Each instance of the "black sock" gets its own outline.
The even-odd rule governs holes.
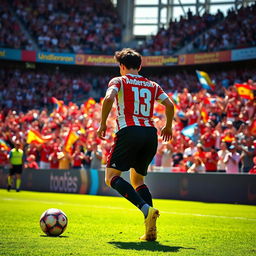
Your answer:
[[[136,188],[136,191],[145,202],[152,207],[153,207],[152,197],[150,192],[148,188],[145,184],[142,185]]]
[[[111,187],[118,191],[120,194],[140,209],[143,208],[141,207],[147,203],[141,198],[141,197],[133,188],[129,183],[122,178],[118,176],[114,176],[116,177],[113,177],[110,184],[111,184]]]

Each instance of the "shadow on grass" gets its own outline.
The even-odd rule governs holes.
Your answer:
[[[141,242],[107,242],[110,244],[115,246],[116,248],[129,250],[139,250],[137,251],[144,250],[152,251],[165,252],[177,252],[181,249],[186,249],[195,250],[195,248],[189,248],[178,246],[170,246],[161,244],[158,242],[148,242],[145,241]]]
[[[41,235],[39,236],[44,237],[57,238],[69,238],[69,236],[62,236],[64,235],[56,236],[51,236],[45,235]]]

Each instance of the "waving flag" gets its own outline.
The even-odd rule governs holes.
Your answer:
[[[53,104],[54,102],[55,106],[55,107],[57,111],[57,112],[61,111],[62,107],[64,103],[63,101],[56,99],[58,98],[53,97],[51,99]]]
[[[240,97],[251,100],[255,98],[254,97],[253,91],[250,85],[246,84],[235,84],[235,85],[237,89],[237,91],[240,96]]]
[[[256,136],[256,118],[249,126],[248,128],[250,133],[252,136]]]
[[[1,146],[4,150],[9,151],[10,151],[10,147],[9,146],[4,140],[0,139],[0,148]]]
[[[205,123],[208,121],[209,117],[207,111],[204,107],[202,107],[201,112],[201,116],[203,120],[204,124]]]
[[[214,90],[215,85],[214,84],[211,80],[209,76],[206,72],[202,71],[200,71],[196,70],[196,73],[200,83],[202,87],[203,88],[207,90]]]
[[[175,104],[178,105],[179,103],[179,97],[177,89],[174,93],[174,94],[171,95],[172,98]]]
[[[195,123],[194,124],[187,126],[181,130],[181,132],[184,136],[188,137],[192,140],[194,140],[194,136],[195,128],[199,126],[197,125],[199,124]]]
[[[52,136],[50,135],[46,136],[42,136],[38,131],[31,129],[28,131],[27,138],[27,143],[29,144],[33,142],[38,144],[42,144],[47,142],[51,140],[52,138]]]
[[[91,96],[84,104],[84,112],[85,114],[88,110],[89,109],[96,104],[96,102]]]
[[[205,97],[203,100],[204,104],[211,105],[216,103],[217,102],[216,98],[209,97]]]
[[[65,142],[64,147],[67,152],[71,153],[72,151],[73,144],[78,140],[79,136],[80,135],[76,132],[71,129],[73,128],[70,128],[69,132],[65,140]]]

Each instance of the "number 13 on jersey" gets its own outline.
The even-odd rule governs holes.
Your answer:
[[[132,90],[134,94],[134,114],[137,115],[141,115],[146,117],[150,116],[151,105],[150,101],[151,103],[152,96],[151,92],[149,89],[145,88],[132,87]]]

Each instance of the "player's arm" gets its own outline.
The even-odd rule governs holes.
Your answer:
[[[107,91],[103,101],[101,115],[101,119],[100,126],[97,131],[97,134],[99,138],[104,139],[106,133],[107,125],[106,127],[106,122],[113,105],[117,91],[113,88],[110,87]]]
[[[165,126],[162,128],[161,132],[161,136],[162,136],[164,141],[168,141],[172,139],[172,124],[174,116],[174,104],[172,102],[168,97],[161,102],[165,107],[166,122]]]

